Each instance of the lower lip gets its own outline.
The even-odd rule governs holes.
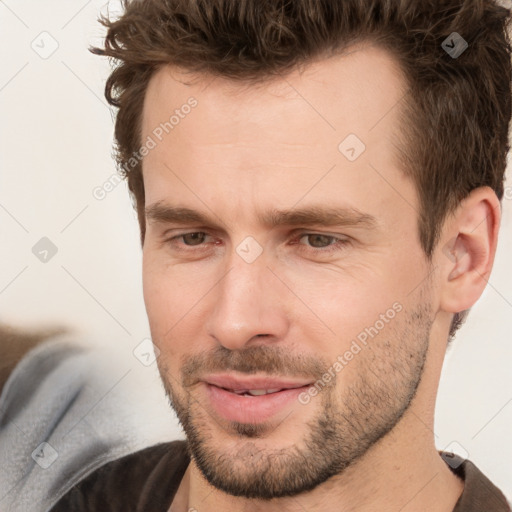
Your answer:
[[[258,396],[245,396],[234,393],[210,384],[206,384],[206,391],[210,402],[217,413],[222,417],[230,421],[245,423],[261,423],[270,419],[286,407],[293,403],[298,401],[298,396],[307,389],[309,385],[298,388],[288,389],[274,393]]]

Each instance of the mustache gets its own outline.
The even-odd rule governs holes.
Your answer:
[[[305,378],[317,381],[322,376],[330,366],[321,358],[303,354],[291,354],[289,348],[274,346],[255,346],[240,350],[232,350],[220,346],[196,355],[183,357],[181,370],[183,387],[190,387],[201,381],[204,376],[214,373],[233,371],[249,374],[263,373],[270,376]]]

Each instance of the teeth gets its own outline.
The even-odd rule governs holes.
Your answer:
[[[267,391],[265,390],[248,390],[248,393],[252,395],[253,396],[259,396],[267,394]]]
[[[275,389],[271,389],[267,390],[261,389],[263,390],[247,390],[242,392],[241,394],[249,394],[253,396],[260,396],[280,391],[280,387]]]

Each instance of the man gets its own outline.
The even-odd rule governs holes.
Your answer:
[[[191,2],[149,0],[129,3],[119,21],[109,22],[105,48],[94,52],[118,59],[106,86],[107,99],[119,109],[116,123],[117,155],[134,197],[141,229],[145,301],[162,380],[188,440],[155,446],[104,465],[72,488],[53,510],[279,511],[283,510],[404,511],[510,511],[503,494],[470,462],[435,450],[433,427],[435,398],[446,346],[487,284],[497,245],[510,116],[510,48],[506,33],[511,13],[491,0],[428,2],[385,0],[318,0],[272,1],[198,0]]]

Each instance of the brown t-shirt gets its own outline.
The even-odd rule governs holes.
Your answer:
[[[52,512],[115,512],[166,512],[176,493],[190,460],[185,441],[174,441],[153,446],[113,461],[96,470],[73,488],[52,508]],[[443,457],[453,472],[466,482],[464,490],[452,512],[512,512],[503,494],[479,470],[474,464],[467,460],[463,461],[455,455],[443,453]]]

